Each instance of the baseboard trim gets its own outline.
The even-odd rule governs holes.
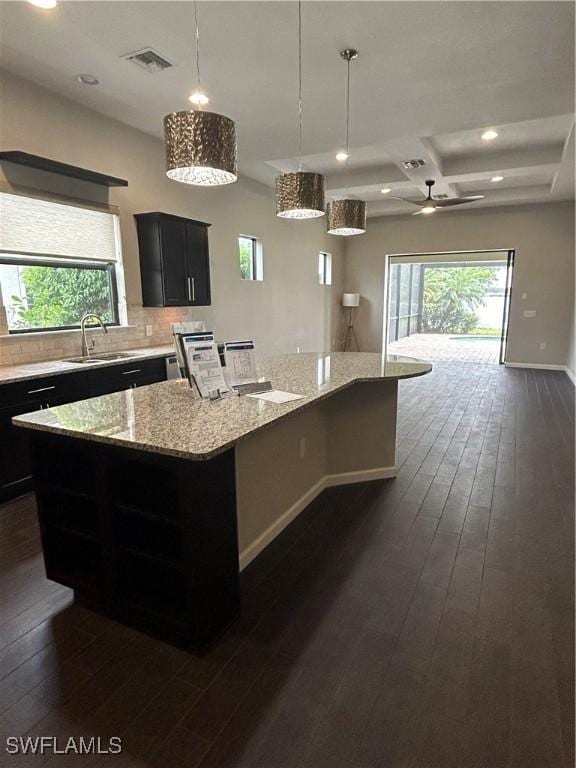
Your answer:
[[[531,369],[554,370],[566,370],[566,366],[558,364],[547,364],[531,363],[509,362],[507,361],[503,364],[508,367]]]
[[[576,375],[568,366],[559,364],[549,364],[527,363],[508,362],[508,361],[503,364],[507,367],[529,369],[563,371],[567,374],[572,383],[576,386]]]
[[[399,469],[395,466],[326,475],[319,480],[292,505],[270,526],[253,542],[240,553],[239,560],[239,567],[241,571],[264,550],[269,543],[275,538],[324,490],[329,487],[394,478],[397,474]]]
[[[390,467],[380,467],[372,469],[333,474],[324,476],[325,487],[330,487],[371,481],[376,480],[395,478],[398,473],[398,466],[392,466]]]

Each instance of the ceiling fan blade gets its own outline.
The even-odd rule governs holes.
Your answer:
[[[395,196],[388,196],[387,199],[392,199],[401,201],[408,204],[414,205],[420,207],[422,206],[424,201],[414,201],[399,197]]]
[[[452,198],[444,200],[436,200],[435,203],[436,207],[442,208],[470,203],[481,199],[485,199],[483,195],[478,195],[476,196],[469,196],[457,198]]]
[[[411,215],[413,216],[422,215],[423,215],[423,211],[420,210],[420,211],[413,212]]]

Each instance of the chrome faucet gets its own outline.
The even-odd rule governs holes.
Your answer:
[[[80,324],[82,339],[82,356],[86,357],[90,355],[90,351],[88,348],[86,337],[86,321],[91,318],[95,319],[101,327],[104,333],[108,332],[106,327],[101,317],[94,313],[86,313],[81,319]],[[94,347],[94,340],[92,340],[91,349]]]

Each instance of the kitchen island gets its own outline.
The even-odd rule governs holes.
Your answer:
[[[428,374],[432,365],[415,360],[371,353],[290,354],[264,360],[259,371],[277,389],[300,395],[301,399],[279,404],[244,396],[209,402],[197,399],[186,381],[168,381],[17,416],[13,424],[30,431],[44,556],[48,578],[73,588],[77,600],[116,619],[176,643],[200,648],[210,644],[240,614],[239,572],[326,487],[395,477],[397,380]]]

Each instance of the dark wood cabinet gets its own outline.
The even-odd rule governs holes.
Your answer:
[[[13,498],[32,490],[32,475],[30,463],[27,432],[13,426],[11,420],[15,416],[63,403],[81,399],[87,396],[87,386],[86,371],[59,376],[45,377],[1,386],[0,391],[0,502]]]
[[[206,306],[211,304],[208,234],[209,224],[164,213],[154,212],[135,215],[138,236],[143,300],[143,306]]]
[[[32,490],[33,482],[29,453],[29,431],[12,426],[12,417],[41,409],[162,381],[166,378],[165,357],[144,360],[134,360],[99,368],[28,380],[11,384],[0,385],[0,502],[9,500]]]
[[[212,644],[239,615],[240,608],[234,450],[229,450],[205,461],[193,461],[33,431],[31,441],[44,558],[48,578],[74,589],[75,599],[93,609],[137,629],[181,646],[204,649]]]
[[[156,383],[166,379],[166,371],[165,358],[156,358],[148,360],[137,360],[103,368],[88,371],[88,390],[84,397],[94,397],[135,387]]]

